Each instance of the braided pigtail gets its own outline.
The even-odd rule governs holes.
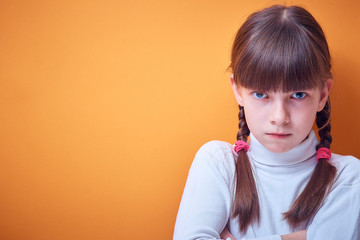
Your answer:
[[[238,158],[236,162],[236,190],[234,202],[234,208],[233,217],[238,217],[239,221],[239,226],[240,232],[245,232],[251,223],[255,221],[259,221],[260,217],[260,213],[259,200],[254,177],[252,171],[252,167],[245,149],[243,149],[238,151]],[[248,137],[250,133],[246,122],[244,108],[239,105],[239,130],[237,136],[237,140],[241,140],[246,142]]]
[[[283,214],[285,218],[292,227],[296,227],[300,223],[309,219],[314,216],[326,196],[332,185],[336,176],[336,167],[329,163],[327,158],[319,158],[318,162],[310,179],[304,190],[292,205],[289,211]],[[316,122],[319,132],[320,142],[316,149],[324,148],[329,149],[332,141],[332,138],[330,132],[331,128],[330,119],[331,110],[330,105],[330,100],[329,98],[323,110],[317,113]]]

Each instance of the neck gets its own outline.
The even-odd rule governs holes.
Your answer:
[[[250,147],[249,154],[252,159],[257,162],[268,165],[275,166],[281,166],[290,165],[302,162],[312,157],[316,154],[316,146],[318,143],[318,141],[314,132],[315,131],[311,131],[308,136],[304,141],[294,148],[287,152],[283,153],[276,153],[272,152],[267,149],[250,133]]]

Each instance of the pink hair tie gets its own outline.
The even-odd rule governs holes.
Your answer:
[[[331,158],[331,153],[330,149],[329,149],[325,147],[322,147],[318,149],[316,153],[316,160],[319,161],[319,159],[323,159],[328,160]]]
[[[245,150],[246,153],[249,149],[249,145],[245,142],[241,140],[239,140],[235,142],[235,146],[234,149],[236,153],[237,153],[242,150]]]

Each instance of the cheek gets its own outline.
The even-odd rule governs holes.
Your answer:
[[[299,125],[303,126],[303,128],[310,129],[311,129],[314,123],[317,111],[316,112],[317,108],[306,108],[302,109],[299,109],[294,115],[293,121],[294,121]]]
[[[251,131],[255,130],[259,127],[265,124],[265,118],[263,117],[264,113],[264,111],[259,111],[259,109],[253,106],[251,107],[249,107],[245,108],[245,116],[248,127],[250,130]],[[257,109],[258,111],[254,110]]]

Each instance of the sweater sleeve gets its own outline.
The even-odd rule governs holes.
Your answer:
[[[197,153],[190,169],[185,187],[179,209],[176,221],[173,239],[178,240],[205,239],[220,239],[220,234],[226,225],[230,216],[230,212],[232,196],[231,190],[234,168],[234,159],[230,150],[227,154],[223,148],[227,146],[221,146],[222,142],[213,141],[204,145]]]
[[[282,240],[281,236],[279,235],[274,235],[270,236],[262,237],[250,239],[240,239],[243,240]]]
[[[351,240],[360,240],[360,177],[359,179],[360,171],[360,162],[358,159],[352,158],[349,164],[344,168],[340,170],[339,176],[334,185],[333,189],[316,215],[307,230],[307,240],[314,240],[321,239],[334,240],[342,239]],[[343,161],[347,161],[349,159],[343,159]]]
[[[213,141],[204,145],[197,153],[190,169],[177,216],[174,233],[173,240],[216,240],[221,239],[219,234],[223,231],[231,216],[231,208],[234,189],[233,190],[235,168],[234,157],[230,145],[224,142]],[[245,238],[237,239],[240,240],[282,240],[279,234],[269,236],[251,239]]]

